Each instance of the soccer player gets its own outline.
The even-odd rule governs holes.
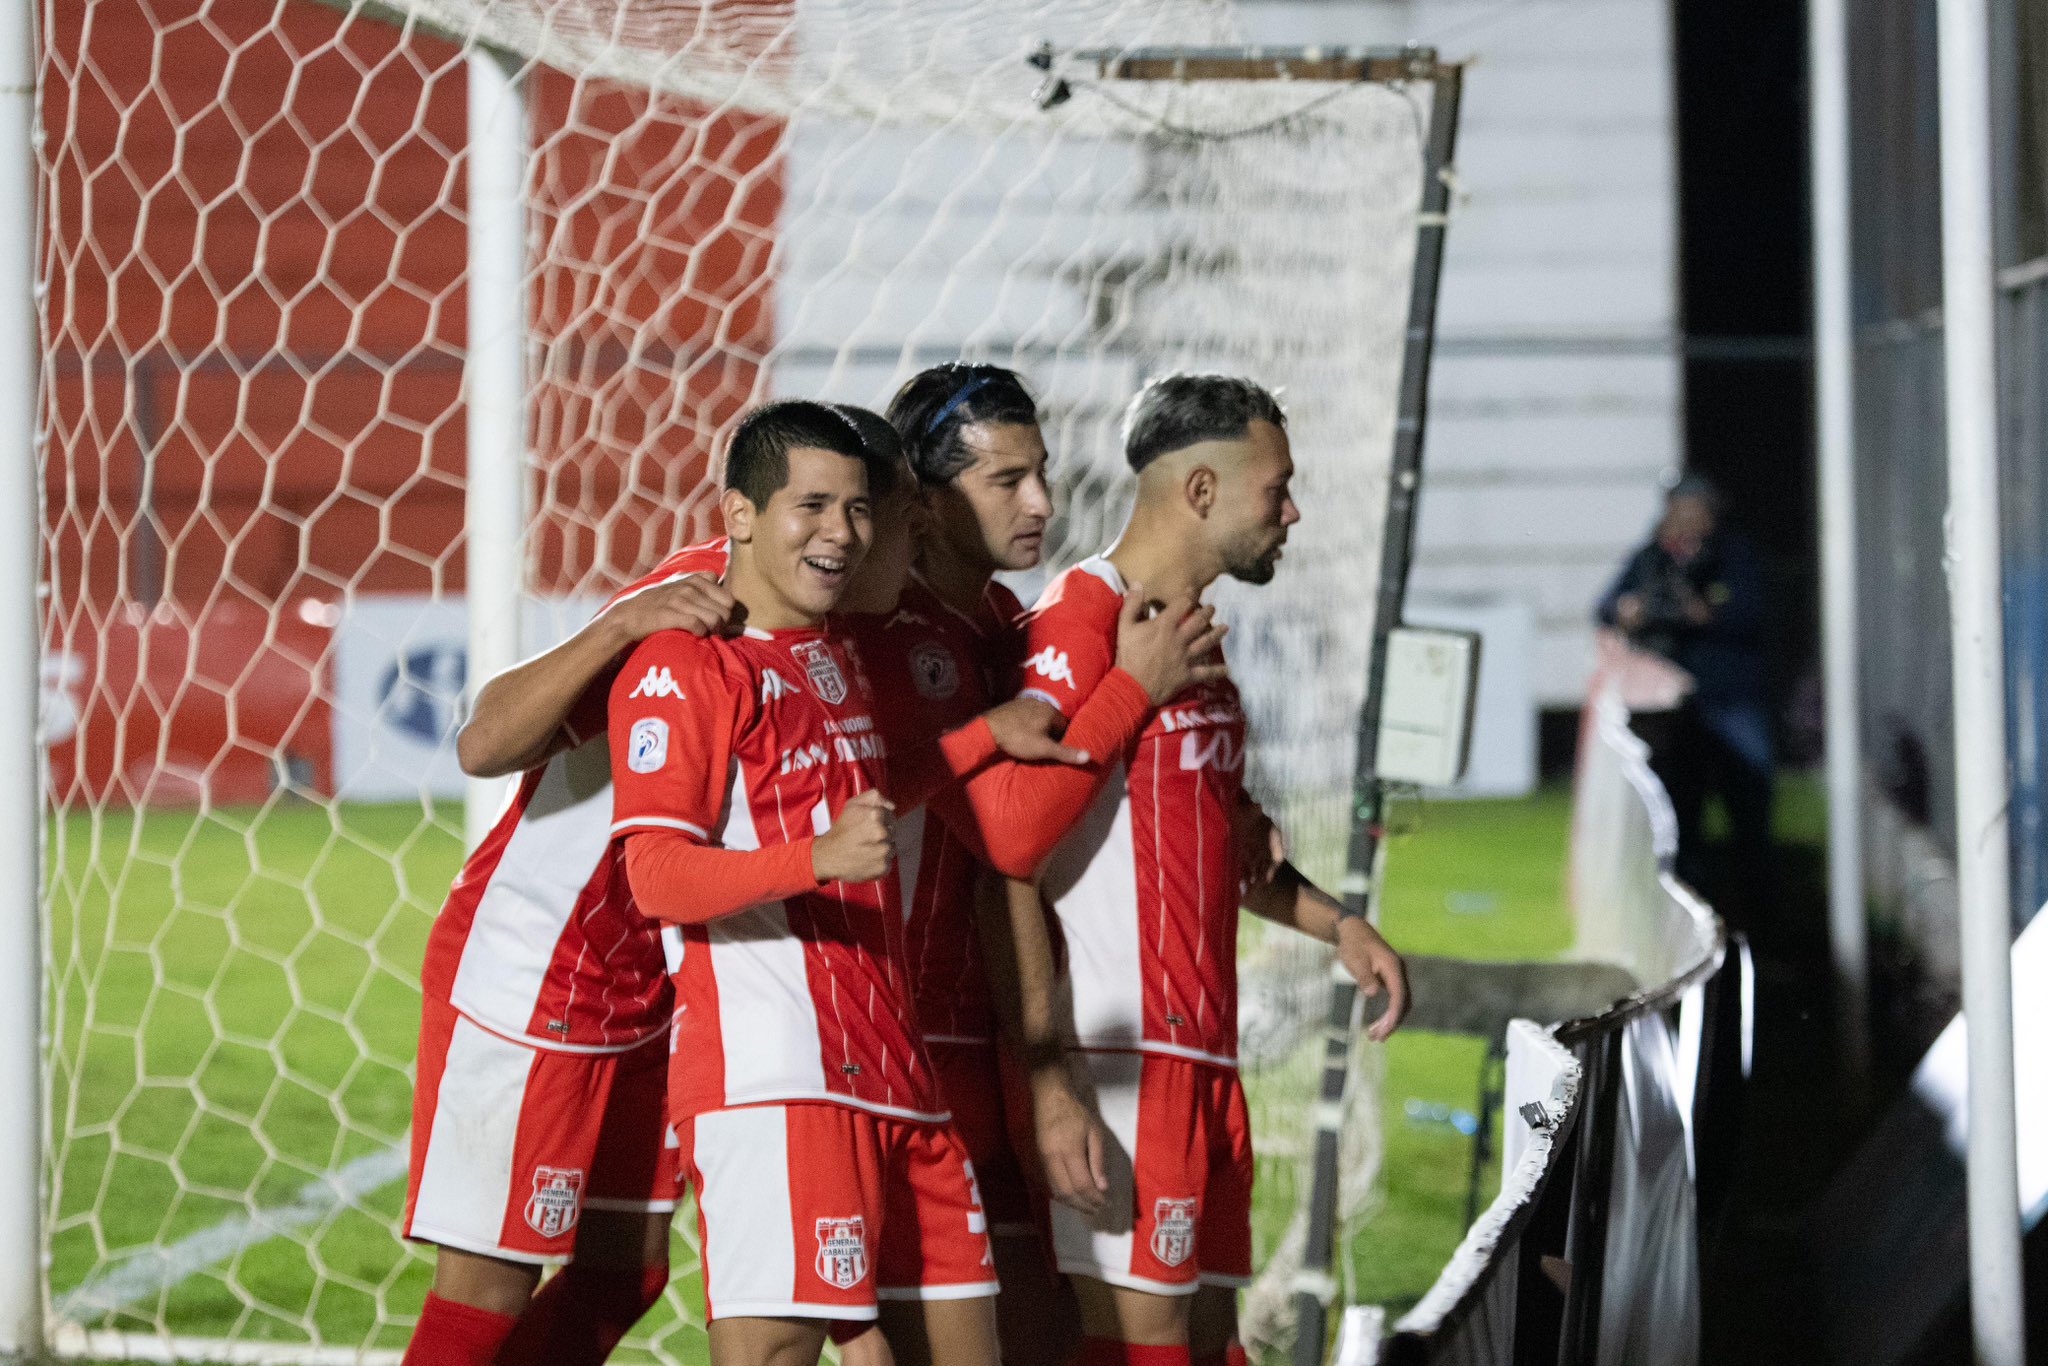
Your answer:
[[[496,826],[466,861],[431,932],[422,971],[423,1003],[404,1236],[437,1244],[435,1278],[405,1360],[439,1366],[600,1363],[666,1285],[674,1158],[662,1144],[670,996],[658,936],[620,892],[610,845],[611,796],[602,736],[609,677],[624,649],[659,630],[713,631],[733,607],[702,546],[679,553],[622,594],[572,639],[490,682],[457,743],[464,768],[479,777],[525,770]],[[568,1263],[536,1294],[543,1267]]]
[[[846,420],[822,405],[785,401],[750,413],[732,439],[721,506],[732,546],[726,584],[746,612],[745,634],[730,639],[661,632],[635,648],[612,689],[610,727],[618,837],[634,898],[644,913],[665,922],[678,1003],[669,1110],[699,1210],[712,1358],[721,1365],[816,1361],[831,1322],[882,1318],[899,1359],[994,1366],[993,1276],[982,1211],[966,1156],[951,1132],[914,1017],[895,877],[891,789],[910,806],[928,783],[911,755],[889,756],[876,720],[871,685],[854,646],[827,622],[873,535],[868,453]],[[994,757],[987,726],[977,723],[945,737],[950,772]]]
[[[958,794],[972,810],[937,802],[938,819],[915,813],[898,826],[913,984],[927,1048],[957,1132],[974,1163],[1002,1287],[997,1302],[1003,1357],[1008,1366],[1054,1366],[1067,1360],[1078,1332],[1070,1297],[1051,1267],[1020,1152],[1037,1155],[1031,1125],[1073,1123],[1083,1114],[1065,1068],[1017,1068],[995,1045],[998,1028],[974,912],[976,888],[991,842],[1014,861],[1034,863],[1050,849],[1049,840],[1021,850],[1015,844],[1071,823],[1107,776],[1107,757],[1122,751],[1177,680],[1140,684],[1128,673],[1107,677],[1096,706],[1113,708],[1118,720],[1109,733],[1071,739],[1105,756],[1091,771],[1039,766],[1014,770],[1013,786],[999,791],[994,774]],[[991,365],[947,364],[917,373],[898,390],[888,410],[927,496],[928,520],[919,559],[897,611],[887,619],[882,647],[867,651],[883,695],[907,698],[954,724],[1013,691],[1021,604],[993,575],[1037,566],[1052,506],[1036,402],[1014,371]],[[1206,614],[1186,638],[1191,642],[1209,626]]]
[[[1247,730],[1236,687],[1222,677],[1194,685],[1158,710],[1100,795],[1040,870],[997,861],[1007,874],[1033,874],[1064,935],[1076,1057],[1091,1080],[1110,1141],[1106,1167],[1048,1152],[1049,1171],[1074,1173],[1051,1214],[1058,1267],[1072,1278],[1083,1316],[1083,1366],[1220,1366],[1235,1355],[1235,1290],[1249,1282],[1252,1157],[1245,1100],[1236,1068],[1235,943],[1239,902],[1256,914],[1334,944],[1345,968],[1386,1005],[1370,1032],[1383,1040],[1406,1013],[1404,965],[1368,922],[1350,915],[1286,864],[1248,888],[1241,841],[1261,819],[1242,787]],[[1248,379],[1178,374],[1149,383],[1125,413],[1125,454],[1139,481],[1135,507],[1115,546],[1056,578],[1025,620],[1024,696],[1072,716],[1101,684],[1125,586],[1141,580],[1156,594],[1199,593],[1224,574],[1257,585],[1273,578],[1289,528],[1301,516],[1288,491],[1293,468],[1281,407]],[[1017,934],[1014,952],[1044,959],[1044,935]],[[1032,914],[1011,917],[1028,931]]]

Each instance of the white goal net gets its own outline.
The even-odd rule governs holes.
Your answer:
[[[462,853],[463,785],[451,749],[467,677],[464,494],[469,62],[489,50],[527,100],[523,277],[528,300],[524,580],[475,590],[521,596],[526,650],[673,547],[714,530],[710,455],[747,405],[780,394],[881,405],[909,372],[959,358],[1014,365],[1041,396],[1060,506],[1049,572],[1106,545],[1127,495],[1114,419],[1147,376],[1189,367],[1249,373],[1284,391],[1305,514],[1273,585],[1219,587],[1234,670],[1254,718],[1253,787],[1288,824],[1299,863],[1333,889],[1341,871],[1423,168],[1428,95],[1395,82],[1097,80],[1087,63],[1058,64],[1068,98],[1041,108],[1030,51],[1241,42],[1232,8],[1203,0],[836,0],[43,0],[39,56],[46,851],[46,1297],[57,1351],[98,1357],[359,1360],[404,1346],[431,1263],[397,1239],[423,939]],[[1280,1246],[1302,1200],[1328,968],[1317,950],[1246,930],[1244,1051],[1261,1155],[1254,1332],[1271,1342],[1288,1287]],[[619,1359],[702,1360],[701,1294],[680,1218],[674,1286]],[[1346,1209],[1355,1220],[1375,1169],[1372,1115],[1353,1126]]]

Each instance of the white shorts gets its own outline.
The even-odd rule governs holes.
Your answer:
[[[1251,1283],[1251,1202],[1253,1162],[1248,1111],[1239,1074],[1232,1068],[1174,1056],[1130,1051],[1085,1050],[1076,1054],[1092,1079],[1101,1116],[1117,1143],[1107,1157],[1111,1187],[1104,1213],[1093,1219],[1057,1203],[1051,1209],[1054,1251],[1059,1271],[1160,1295],[1189,1295],[1202,1285],[1241,1287]]]
[[[801,1102],[737,1107],[703,1112],[678,1124],[683,1174],[697,1195],[708,1320],[732,1317],[797,1317],[873,1320],[879,1299],[958,1299],[993,1296],[997,1288],[984,1217],[971,1165],[948,1125],[902,1120],[832,1103]]]
[[[442,1001],[424,1001],[413,1122],[409,1188],[402,1231],[407,1238],[519,1261],[550,1265],[572,1255],[578,1222],[585,1208],[655,1213],[674,1209],[676,1156],[665,1124],[669,1041],[666,1032],[620,1052],[584,1053],[542,1048],[487,1030]]]

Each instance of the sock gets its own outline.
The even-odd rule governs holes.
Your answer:
[[[600,1366],[635,1323],[658,1301],[668,1281],[669,1268],[665,1265],[637,1268],[571,1262],[541,1288],[504,1341],[496,1361],[497,1366]]]
[[[1245,1349],[1240,1343],[1233,1341],[1219,1354],[1213,1356],[1191,1357],[1192,1366],[1248,1366],[1248,1357]]]
[[[493,1366],[499,1348],[515,1325],[515,1318],[443,1298],[430,1292],[402,1361],[402,1366]]]
[[[1167,1346],[1130,1344],[1110,1339],[1089,1336],[1082,1339],[1079,1357],[1080,1366],[1191,1366],[1188,1348],[1185,1344]]]

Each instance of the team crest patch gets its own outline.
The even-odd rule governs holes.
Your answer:
[[[866,1277],[868,1268],[863,1215],[847,1218],[820,1218],[815,1222],[818,1247],[815,1268],[821,1279],[841,1290],[850,1289]]]
[[[562,1169],[540,1166],[533,1173],[533,1192],[525,1207],[525,1221],[543,1238],[555,1238],[575,1228],[579,1215],[584,1174],[581,1169]]]
[[[1157,1260],[1168,1267],[1178,1267],[1191,1256],[1195,1245],[1197,1198],[1179,1199],[1160,1198],[1155,1203],[1155,1226],[1150,1239],[1150,1247]]]
[[[803,667],[811,689],[828,705],[838,705],[847,698],[846,680],[828,647],[822,641],[808,641],[791,646],[792,654]]]
[[[959,669],[953,654],[943,646],[930,642],[922,642],[911,649],[910,658],[914,683],[919,693],[928,700],[941,701],[949,699],[957,693],[960,683]]]

